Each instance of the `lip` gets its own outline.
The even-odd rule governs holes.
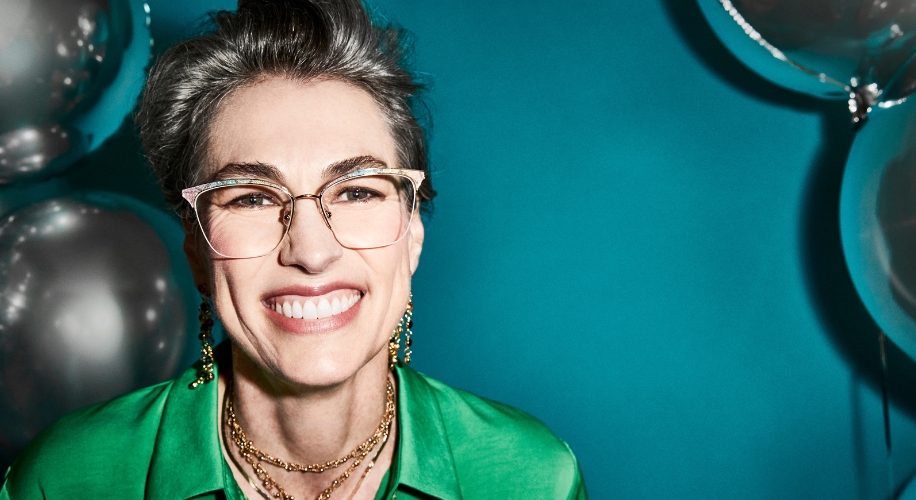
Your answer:
[[[308,297],[312,297],[324,295],[337,290],[346,289],[350,289],[365,294],[365,289],[355,284],[339,281],[321,285],[311,286],[295,285],[277,289],[268,292],[262,296],[261,300],[266,301],[274,297],[286,295],[296,295]]]
[[[354,284],[343,282],[335,282],[326,284],[314,286],[295,285],[273,290],[262,296],[261,303],[270,319],[283,330],[292,334],[301,335],[324,333],[335,331],[347,325],[356,317],[365,296],[365,289]],[[274,297],[289,296],[315,297],[325,295],[337,290],[353,290],[358,292],[362,295],[358,301],[346,311],[333,316],[314,320],[291,318],[277,312],[267,305]]]

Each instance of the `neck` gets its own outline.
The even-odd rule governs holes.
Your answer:
[[[374,359],[352,377],[332,386],[314,387],[297,386],[266,373],[253,363],[243,351],[232,345],[232,364],[233,403],[236,419],[250,441],[264,453],[285,461],[306,465],[334,461],[343,457],[365,442],[378,428],[385,411],[388,374],[386,355]],[[299,498],[315,497],[348,468],[352,461],[321,473],[291,473],[267,464],[261,464],[287,492]],[[393,446],[390,442],[374,467],[375,480],[364,484],[364,488],[371,483],[377,485],[391,461]],[[255,477],[250,466],[238,453],[238,447],[230,440],[223,448],[234,456],[250,477]],[[357,479],[350,479],[341,487],[342,499],[356,485]],[[358,477],[375,454],[375,449],[354,473]],[[228,378],[220,376],[220,394],[224,393]],[[394,440],[394,422],[388,441]],[[220,405],[220,426],[225,425]],[[363,493],[376,491],[368,488]]]

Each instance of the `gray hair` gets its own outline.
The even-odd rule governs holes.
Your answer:
[[[156,173],[165,198],[181,215],[188,216],[189,208],[181,199],[181,190],[201,182],[200,172],[207,159],[209,130],[223,99],[235,90],[271,76],[284,77],[299,81],[327,78],[351,84],[369,93],[382,111],[395,142],[399,167],[425,171],[427,175],[418,192],[424,209],[436,194],[430,184],[425,133],[416,115],[429,119],[419,95],[423,88],[406,66],[409,50],[408,35],[403,29],[378,24],[367,12],[359,0],[240,0],[238,12],[221,11],[211,15],[209,29],[203,35],[178,43],[163,54],[149,75],[136,117],[146,155]]]

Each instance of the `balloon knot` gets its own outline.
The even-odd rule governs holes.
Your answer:
[[[882,92],[875,83],[862,86],[853,86],[850,93],[848,103],[848,107],[852,117],[852,122],[855,130],[860,129],[866,122],[869,114]]]

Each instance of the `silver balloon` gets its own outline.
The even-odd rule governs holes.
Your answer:
[[[138,215],[139,202],[131,201],[131,211],[115,194],[52,199],[26,207],[7,217],[0,229],[0,445],[8,456],[16,453],[43,428],[66,412],[173,376],[186,345],[188,322],[187,284],[178,270],[186,265],[175,261],[175,247],[180,248],[180,225],[160,214],[167,222],[166,231]]]
[[[138,0],[0,0],[0,183],[47,177],[59,171],[96,146],[115,130],[133,106],[142,78],[138,78],[149,59],[150,49],[147,6]],[[125,80],[124,72],[132,73]]]
[[[0,81],[5,88],[11,88],[35,96],[37,102],[24,105],[40,104],[42,108],[55,114],[72,110],[85,96],[85,89],[99,77],[106,58],[111,22],[108,0],[55,1],[15,0],[1,0],[0,5],[13,14],[0,22],[0,46],[3,50],[0,68]]]
[[[911,0],[697,0],[715,32],[730,50],[743,62],[762,76],[788,88],[820,97],[847,100],[854,124],[862,125],[873,109],[892,107],[901,103],[916,90],[916,4]]]
[[[876,110],[871,124],[858,133],[849,154],[845,168],[840,201],[840,222],[843,250],[850,276],[862,301],[877,323],[890,339],[912,358],[916,359],[916,254],[916,141],[916,98],[895,107]]]

